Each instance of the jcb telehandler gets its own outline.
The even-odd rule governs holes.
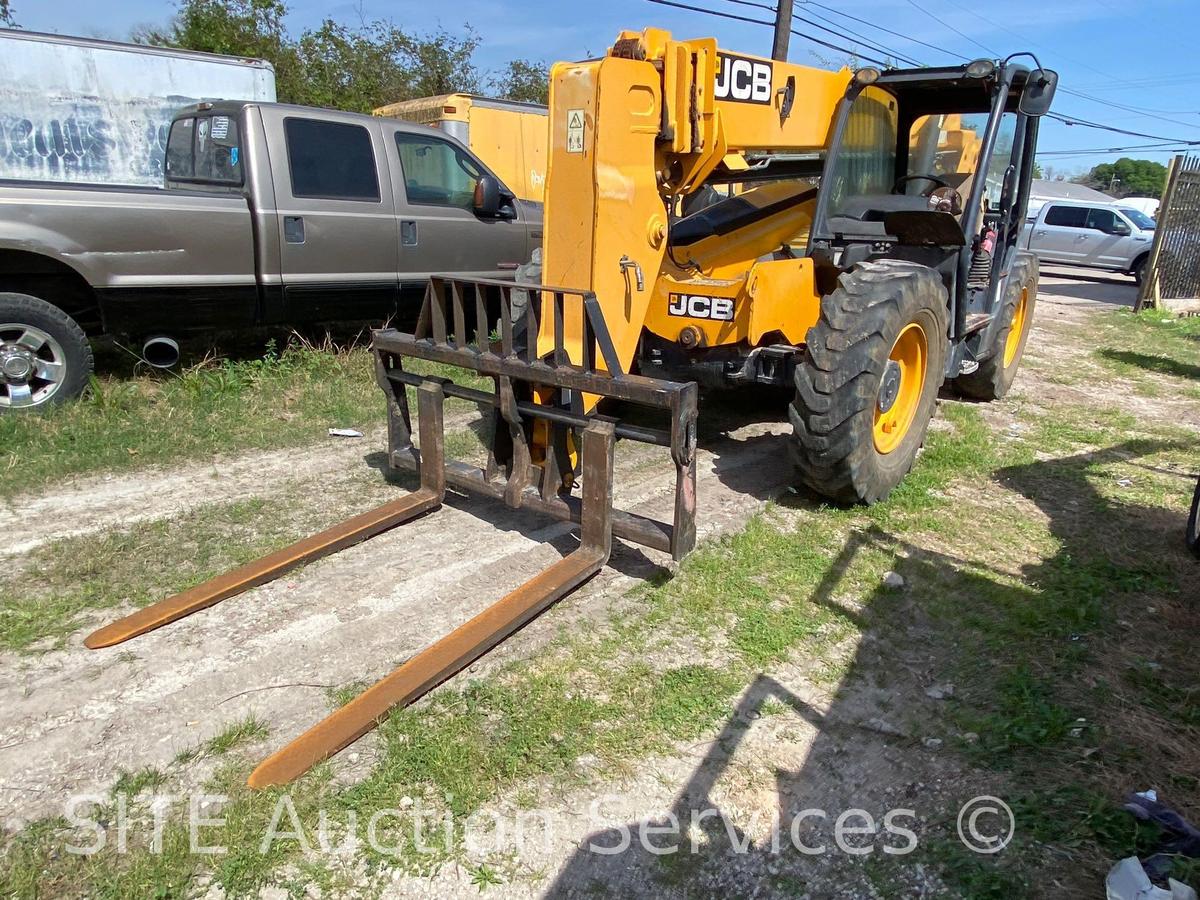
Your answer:
[[[1011,386],[1030,328],[1037,286],[1037,261],[1015,250],[1027,203],[1039,118],[1049,107],[1058,76],[1008,59],[944,68],[831,72],[720,51],[712,39],[677,41],[664,31],[623,32],[603,58],[552,67],[542,284],[433,277],[414,333],[385,328],[372,336],[378,380],[389,399],[389,462],[419,472],[420,488],[411,494],[103,628],[87,638],[88,647],[106,647],[173,621],[439,506],[449,485],[580,524],[580,548],[413,658],[260,765],[249,778],[254,787],[290,781],[356,739],[396,706],[410,702],[467,665],[603,567],[614,535],[682,558],[695,544],[697,386],[793,386],[791,441],[798,479],[817,493],[841,502],[873,502],[886,496],[913,466],[943,382],[979,400],[1001,398]],[[616,438],[668,447],[676,472],[673,520],[669,524],[612,508],[613,453]],[[496,428],[487,464],[481,468],[443,458],[443,398],[464,398],[494,409]],[[460,164],[475,181],[474,214],[487,218],[508,216],[512,201],[495,178],[463,157]],[[494,378],[491,393],[403,368],[406,357],[448,364]],[[659,411],[662,428],[622,414],[637,406]],[[416,387],[420,449],[413,444],[408,392]]]

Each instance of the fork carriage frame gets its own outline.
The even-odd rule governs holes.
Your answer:
[[[676,470],[673,518],[669,523],[614,509],[611,529],[617,537],[683,558],[695,545],[697,385],[626,374],[618,361],[594,292],[500,280],[431,276],[417,326],[413,334],[387,328],[373,333],[377,380],[388,398],[388,457],[391,468],[420,471],[421,454],[412,444],[413,429],[406,388],[436,383],[446,395],[497,409],[497,430],[507,425],[506,434],[496,434],[485,468],[450,459],[445,462],[445,483],[460,489],[489,495],[514,508],[526,508],[581,525],[582,503],[568,490],[572,480],[569,434],[600,418],[612,420],[615,437],[669,448]],[[584,412],[583,393],[663,411],[668,418],[667,428],[657,429],[611,419],[596,411]],[[405,356],[455,366],[495,378],[493,393],[463,386],[443,377],[417,374],[403,369]],[[565,321],[574,302],[582,313],[582,363],[572,363],[565,347]],[[530,425],[538,419],[549,423],[550,445],[542,462],[533,461],[529,443]],[[548,317],[555,344],[548,353],[538,354],[533,340],[520,341],[519,324],[526,336],[538,335]],[[529,297],[523,313],[514,321],[513,294],[519,290]],[[490,312],[498,299],[499,341],[490,338]],[[542,402],[523,398],[537,392]],[[545,400],[545,391],[553,391],[553,400]]]

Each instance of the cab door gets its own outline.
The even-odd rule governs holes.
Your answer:
[[[1080,263],[1088,254],[1088,245],[1093,234],[1087,227],[1088,208],[1061,204],[1047,204],[1040,222],[1034,224],[1030,242],[1030,249],[1036,252],[1042,261],[1051,262]]]
[[[392,188],[380,127],[375,121],[338,113],[263,107],[277,207],[285,319],[289,322],[382,322],[395,313],[397,298],[398,234]]]
[[[459,274],[480,277],[510,276],[517,267],[528,260],[532,251],[526,213],[521,203],[512,198],[495,218],[481,217],[474,212],[474,190],[479,177],[486,174],[495,179],[478,158],[457,141],[429,129],[385,123],[386,144],[393,175],[399,222],[399,270],[402,283],[421,283],[431,274]],[[512,194],[502,186],[502,193]]]
[[[1100,208],[1091,208],[1088,212],[1088,227],[1096,234],[1089,243],[1090,254],[1087,261],[1101,268],[1127,268],[1133,255],[1133,229],[1130,223],[1114,209]]]

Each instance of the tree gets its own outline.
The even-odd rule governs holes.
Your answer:
[[[1119,197],[1133,196],[1160,197],[1164,189],[1167,171],[1165,166],[1157,162],[1141,159],[1122,158],[1113,163],[1103,163],[1094,167],[1086,174],[1076,179],[1077,182]]]
[[[477,33],[467,25],[461,38],[442,30],[422,36],[409,36],[406,51],[410,81],[408,97],[396,97],[402,99],[458,92],[474,92],[480,90],[479,74],[472,61],[474,53],[480,43]]]
[[[134,39],[148,44],[267,59],[275,68],[277,96],[283,102],[367,112],[385,104],[414,97],[479,89],[479,76],[472,59],[480,40],[468,25],[461,37],[442,30],[423,35],[410,34],[380,19],[351,28],[327,18],[316,30],[306,30],[295,40],[283,26],[288,9],[284,0],[182,0],[177,14],[166,28],[143,28],[134,33]]]
[[[549,68],[545,63],[521,59],[510,61],[499,75],[492,78],[489,82],[489,88],[496,96],[507,99],[548,104]]]
[[[10,4],[10,0],[0,0],[0,25],[12,28],[18,27],[12,13],[12,9]]]
[[[135,42],[244,57],[262,58],[272,63],[275,70],[277,93],[281,101],[296,102],[298,84],[303,81],[304,73],[299,64],[295,46],[288,36],[283,23],[287,8],[283,0],[185,0],[180,4],[178,13],[166,28],[144,27],[136,30],[132,36]]]

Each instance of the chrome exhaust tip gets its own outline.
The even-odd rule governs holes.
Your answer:
[[[181,355],[179,345],[174,339],[163,336],[156,336],[148,339],[144,344],[142,350],[142,357],[150,366],[160,369],[165,369],[173,367],[179,362]]]

